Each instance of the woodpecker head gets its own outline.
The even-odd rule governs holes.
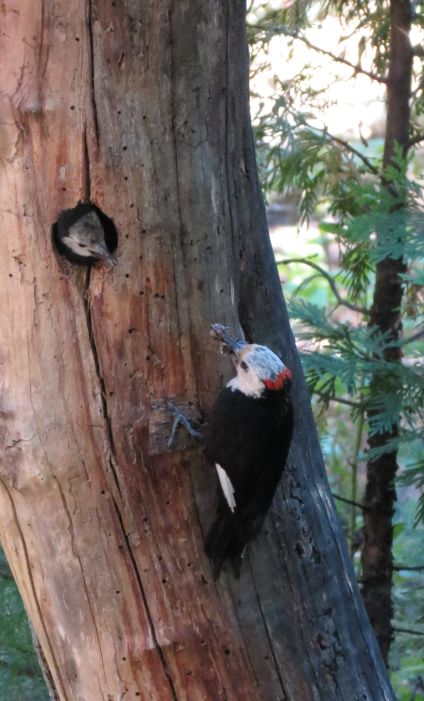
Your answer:
[[[62,211],[55,226],[54,237],[57,246],[60,252],[73,262],[88,265],[95,262],[99,262],[109,267],[116,265],[111,248],[107,245],[105,228],[99,214],[100,210],[89,204],[81,204],[73,209]],[[104,220],[112,221],[103,215]]]
[[[248,396],[259,398],[268,390],[272,392],[278,392],[287,387],[291,380],[292,374],[277,355],[266,346],[255,344],[249,344],[242,340],[234,339],[228,335],[225,328],[215,323],[211,328],[211,334],[221,342],[223,351],[231,354],[236,370],[236,376],[226,385],[233,390],[238,390]]]

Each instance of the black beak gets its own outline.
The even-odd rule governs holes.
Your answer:
[[[111,268],[117,265],[117,263],[115,259],[107,247],[105,243],[98,243],[90,246],[89,250],[93,257],[100,261],[108,267]]]
[[[211,324],[209,333],[212,336],[222,344],[222,351],[233,354],[237,354],[241,349],[247,345],[245,341],[231,337],[228,333],[228,328],[220,324]]]

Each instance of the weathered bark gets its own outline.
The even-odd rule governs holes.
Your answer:
[[[396,497],[395,479],[398,468],[396,451],[383,453],[379,458],[367,462],[367,479],[364,503],[367,508],[364,512],[364,545],[362,553],[363,580],[363,597],[386,664],[393,635],[392,619],[393,615],[392,592],[393,566],[392,546],[393,542],[393,519]],[[383,166],[383,173],[389,165],[395,165],[396,146],[406,157],[410,136],[410,109],[409,105],[412,70],[412,50],[409,38],[412,13],[410,0],[390,0],[390,49],[387,91],[387,118]],[[400,274],[405,272],[405,262],[401,259],[386,258],[377,265],[375,286],[369,324],[376,327],[379,332],[387,334],[395,341],[399,339],[401,327],[402,282]],[[371,449],[381,448],[398,436],[398,429],[395,425],[391,431],[369,436],[368,442]],[[401,356],[401,348],[392,346],[384,351],[385,361],[399,363]],[[380,392],[385,380],[377,373],[372,379],[370,390],[372,395],[376,392]],[[394,183],[385,183],[393,195]],[[372,422],[373,411],[369,415]]]
[[[6,1],[3,5],[2,62],[2,165],[3,263],[0,270],[3,333],[1,407],[1,537],[61,700],[133,699],[350,700],[378,701],[393,698],[358,592],[328,489],[306,391],[282,299],[259,190],[249,121],[244,6],[240,0],[216,1],[55,0],[49,3]],[[247,336],[280,350],[295,371],[296,433],[289,466],[265,530],[250,550],[239,582],[226,573],[215,585],[203,549],[203,533],[214,515],[215,475],[183,434],[173,452],[165,448],[172,421],[163,406],[168,397],[206,413],[229,368],[207,333],[209,322],[228,323],[236,332],[239,320]],[[111,273],[73,269],[51,251],[50,228],[60,210],[82,199],[92,200],[113,219],[119,232],[118,267]]]

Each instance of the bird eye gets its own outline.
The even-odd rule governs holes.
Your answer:
[[[79,243],[79,247],[82,248],[86,248],[86,244]]]
[[[243,370],[246,371],[248,370],[248,366],[246,362],[245,361],[241,361],[240,365]]]

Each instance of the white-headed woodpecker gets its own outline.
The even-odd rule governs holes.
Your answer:
[[[239,575],[242,557],[247,543],[258,535],[270,506],[287,459],[293,431],[293,410],[290,396],[291,372],[274,352],[264,346],[233,339],[227,333],[225,327],[214,323],[211,328],[211,334],[221,342],[223,351],[230,353],[235,365],[236,373],[219,395],[212,410],[205,443],[207,457],[215,464],[219,481],[217,515],[206,539],[205,550],[211,562],[214,578],[218,577],[225,558],[230,558],[236,575]]]

